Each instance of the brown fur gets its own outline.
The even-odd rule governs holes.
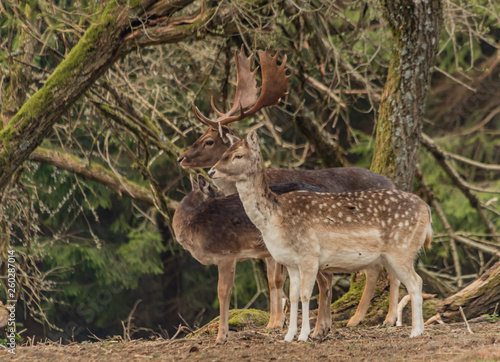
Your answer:
[[[232,130],[225,126],[222,126],[222,135],[219,134],[219,130],[209,127],[202,136],[199,137],[188,149],[185,153],[178,157],[178,161],[181,167],[186,168],[203,168],[212,167],[219,159],[228,148],[230,144],[228,139],[226,138],[226,134],[234,134]]]

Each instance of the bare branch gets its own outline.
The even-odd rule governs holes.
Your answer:
[[[69,155],[59,151],[44,149],[39,147],[30,157],[31,160],[52,165],[60,169],[74,173],[85,179],[97,182],[117,192],[120,196],[124,195],[150,206],[154,206],[153,196],[149,190],[125,178],[119,178],[101,165],[94,163],[90,166],[83,162],[73,155]],[[178,202],[168,199],[168,207],[173,210],[176,208]]]
[[[485,225],[489,233],[496,234],[496,230],[492,221],[488,218],[484,212],[480,201],[475,194],[471,192],[472,187],[461,179],[460,175],[452,168],[446,159],[446,155],[429,136],[422,133],[422,144],[430,151],[446,173],[457,187],[458,187],[467,198],[472,207],[475,208],[479,216]]]

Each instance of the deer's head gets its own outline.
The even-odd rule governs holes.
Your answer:
[[[255,131],[251,131],[245,140],[234,139],[235,142],[232,145],[224,154],[220,160],[212,167],[208,174],[213,179],[219,179],[225,181],[237,182],[246,180],[248,176],[260,171],[263,167],[263,161],[259,147],[259,137]]]
[[[228,124],[242,119],[254,114],[262,108],[279,103],[280,99],[286,94],[289,76],[286,75],[286,55],[281,65],[277,64],[278,53],[273,57],[266,51],[258,51],[262,73],[262,86],[258,88],[255,76],[258,68],[251,70],[251,61],[253,54],[246,58],[242,47],[239,54],[235,52],[235,60],[237,75],[237,83],[233,105],[229,111],[225,113],[219,111],[215,106],[212,99],[212,109],[218,116],[217,120],[212,120],[202,114],[198,108],[193,105],[193,110],[196,118],[210,128],[182,155],[178,159],[179,164],[184,168],[205,167],[211,167],[218,161],[231,144],[228,136],[234,136],[234,132],[227,127]]]
[[[189,147],[187,151],[178,158],[178,161],[181,167],[186,168],[195,168],[199,167],[203,168],[212,167],[217,162],[230,146],[230,142],[227,136],[228,134],[234,136],[234,132],[225,126],[221,126],[221,130],[215,129],[211,127]]]

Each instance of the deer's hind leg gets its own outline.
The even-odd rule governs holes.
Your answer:
[[[399,299],[399,292],[400,282],[394,274],[388,271],[389,283],[390,283],[389,300],[389,306],[387,315],[384,321],[384,326],[394,326],[396,322],[397,316],[397,310]]]
[[[310,338],[317,339],[323,339],[329,332],[331,328],[332,323],[331,310],[332,288],[332,274],[325,273],[319,272],[316,279],[318,284],[319,294],[318,314],[316,323],[314,331]]]
[[[228,320],[229,308],[231,293],[234,282],[235,271],[236,263],[236,259],[224,259],[218,265],[218,271],[219,275],[218,284],[218,295],[220,307],[220,317],[218,333],[216,341],[216,344],[224,344],[227,339],[229,329]]]
[[[365,285],[362,296],[359,303],[355,313],[351,318],[347,324],[348,327],[354,327],[358,325],[363,320],[366,315],[370,302],[373,297],[378,279],[383,267],[381,264],[376,264],[364,270],[366,276]]]
[[[404,260],[400,259],[396,262],[397,259],[386,256],[387,265],[385,265],[388,270],[405,285],[406,288],[411,299],[412,313],[412,329],[410,337],[416,337],[422,334],[424,330],[424,326],[422,306],[423,301],[422,294],[422,279],[415,271],[413,265],[413,260]]]

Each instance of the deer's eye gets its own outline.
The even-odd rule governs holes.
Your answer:
[[[214,143],[214,141],[212,140],[207,140],[205,144],[209,146],[213,145]]]
[[[240,159],[244,156],[238,154],[233,157],[236,159]]]

